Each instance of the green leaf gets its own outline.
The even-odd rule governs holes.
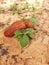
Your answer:
[[[30,33],[30,32],[34,33],[34,30],[31,28],[27,28],[26,31],[26,33]]]
[[[31,28],[26,28],[28,29],[23,29],[20,31],[24,34],[27,34],[31,32],[33,32],[35,31]]]
[[[30,20],[32,23],[36,23],[36,22],[35,18],[31,18]]]
[[[23,34],[27,35],[31,38],[34,38],[34,30],[32,28],[29,28],[21,30]]]
[[[28,34],[29,37],[33,39],[35,37],[34,32],[33,34],[32,32]]]
[[[28,28],[27,30],[26,28],[26,33],[30,38],[34,38],[34,30],[30,28]]]
[[[37,24],[36,15],[34,13],[30,19],[30,22],[34,23],[34,27],[36,28]]]
[[[21,30],[22,33],[27,35],[31,38],[34,38],[34,30],[32,28],[29,28]]]
[[[14,37],[19,39],[24,35],[20,32],[22,31],[17,31],[14,33]]]
[[[24,35],[26,33],[26,29],[22,29],[21,31]]]
[[[27,35],[23,35],[22,39],[21,37],[20,40],[20,44],[22,47],[22,48],[26,47],[29,43],[29,37]]]
[[[28,28],[26,29],[18,30],[14,33],[14,37],[19,39],[20,40],[20,44],[22,47],[22,48],[27,46],[29,43],[29,39],[34,38],[34,30],[32,28]]]
[[[35,30],[37,26],[37,22],[36,19],[32,17],[30,20],[34,25]]]

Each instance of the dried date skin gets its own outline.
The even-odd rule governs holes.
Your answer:
[[[26,28],[34,28],[34,24],[31,22],[26,21],[24,22],[26,26]]]
[[[4,35],[7,37],[12,37],[13,36],[15,31],[18,30],[25,29],[26,27],[24,23],[25,22],[20,21],[22,22],[19,21],[17,21],[13,23],[10,27],[5,30]]]

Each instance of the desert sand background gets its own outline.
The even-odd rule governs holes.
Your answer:
[[[49,1],[47,0],[45,0],[43,6],[44,9],[40,12],[38,14],[38,10],[37,12],[34,12],[38,15],[39,19],[38,20],[38,24],[37,28],[35,32],[35,39],[33,39],[30,41],[30,45],[29,46],[25,48],[21,48],[21,47],[18,40],[13,38],[12,36],[12,38],[8,38],[4,36],[4,32],[5,28],[9,26],[9,24],[10,26],[13,21],[21,19],[20,16],[24,16],[26,13],[28,18],[30,15],[31,17],[31,13],[29,11],[22,14],[23,15],[18,15],[18,14],[13,15],[8,12],[4,13],[5,14],[1,13],[0,16],[0,65],[49,65]]]

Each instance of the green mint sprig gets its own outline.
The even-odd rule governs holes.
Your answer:
[[[14,33],[14,37],[19,39],[21,47],[23,48],[27,46],[29,44],[29,40],[33,38],[34,38],[34,30],[30,28],[26,28],[28,29],[18,30]]]
[[[37,25],[36,15],[33,14],[31,18],[30,19],[30,23],[31,21],[34,25],[34,29],[36,29]]]

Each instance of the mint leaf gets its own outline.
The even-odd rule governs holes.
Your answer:
[[[23,35],[22,39],[21,37],[20,40],[20,44],[22,47],[22,48],[26,47],[29,43],[29,37],[27,35]]]
[[[26,33],[30,38],[34,38],[34,30],[30,28],[28,28],[27,30],[26,28]]]
[[[14,37],[20,39],[23,35],[21,31],[17,31],[14,33]]]
[[[35,30],[37,26],[37,22],[35,18],[31,18],[30,21],[30,23],[31,21],[34,25]]]
[[[35,24],[36,24],[36,22],[35,18],[31,18],[30,21]]]
[[[32,33],[30,33],[27,35],[31,38],[34,38],[35,37],[34,33],[30,32]]]
[[[23,29],[20,31],[24,34],[27,34],[31,32],[33,32],[35,31],[31,28],[26,28],[28,29]]]
[[[34,25],[34,29],[36,29],[37,25],[37,21],[36,16],[34,13],[30,19],[30,23],[31,21]]]
[[[30,38],[34,38],[34,30],[32,28],[29,28],[21,30],[22,33],[29,36]]]
[[[18,30],[14,33],[14,37],[19,39],[20,43],[20,44],[22,47],[22,48],[27,46],[29,43],[29,39],[34,38],[34,30],[32,28],[28,28],[26,29]]]
[[[31,28],[27,28],[26,31],[26,33],[30,33],[30,32],[34,33],[34,30]]]

